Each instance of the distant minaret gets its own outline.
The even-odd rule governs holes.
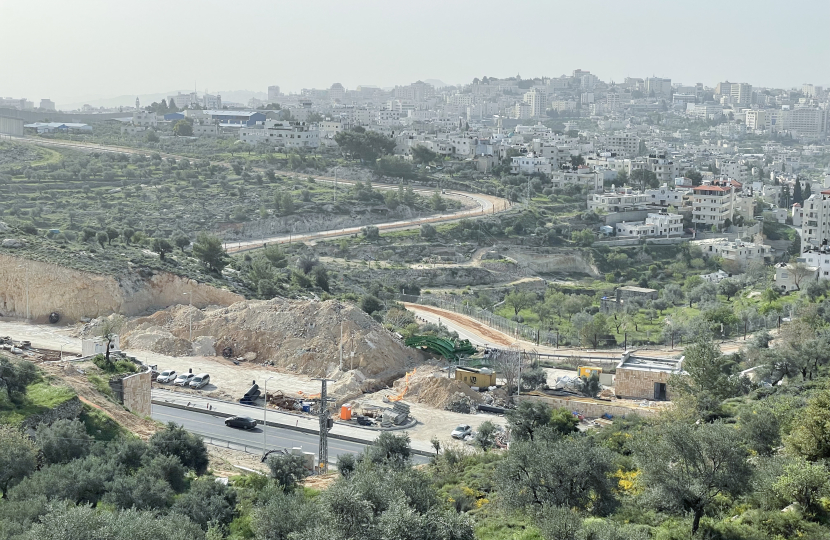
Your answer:
[[[140,101],[138,97],[136,97],[135,104],[135,106],[136,110],[140,110]]]

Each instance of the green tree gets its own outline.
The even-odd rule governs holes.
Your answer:
[[[274,268],[286,268],[288,263],[287,258],[281,248],[277,245],[272,244],[264,249],[263,253],[267,260],[272,264]]]
[[[693,514],[692,535],[696,533],[703,515],[717,497],[738,495],[746,488],[750,470],[747,464],[744,447],[736,443],[734,428],[719,422],[695,426],[680,422],[665,423],[642,437],[635,445],[635,459],[640,468],[643,482],[655,501],[664,509]]]
[[[60,419],[50,425],[42,424],[37,428],[36,440],[41,449],[45,461],[50,464],[61,463],[66,463],[74,459],[82,458],[88,454],[93,440],[87,433],[83,423],[77,420]]]
[[[434,161],[438,158],[438,154],[431,150],[425,146],[421,145],[417,145],[411,148],[412,158],[415,163],[422,164],[428,164]]]
[[[487,420],[480,424],[476,431],[475,438],[475,442],[482,450],[487,451],[494,443],[494,437],[496,430],[495,424],[491,420]]]
[[[368,225],[370,226],[362,227],[361,231],[365,238],[370,241],[377,241],[380,237],[379,230],[377,226]]]
[[[830,472],[823,463],[814,463],[803,460],[795,460],[784,467],[783,473],[775,482],[772,487],[773,491],[785,500],[799,503],[808,515],[814,515],[822,511],[820,499],[830,495]]]
[[[186,120],[182,119],[176,122],[173,127],[173,132],[175,136],[193,136],[193,129],[191,123]]]
[[[159,254],[160,260],[165,260],[165,255],[173,250],[173,246],[171,244],[167,239],[161,238],[154,238],[152,245],[152,251]]]
[[[3,494],[3,499],[7,498],[9,489],[33,472],[37,466],[37,449],[30,439],[19,431],[8,425],[0,424],[0,488]]]
[[[827,413],[830,408],[830,389],[825,389],[816,395],[807,402],[807,406],[799,416],[799,421],[785,441],[786,446],[794,453],[803,457],[809,461],[818,461],[830,458],[830,417]]]
[[[118,476],[107,484],[107,490],[102,498],[102,502],[112,505],[119,509],[150,510],[160,510],[169,508],[173,502],[174,492],[168,483],[161,479],[141,474],[130,476]]]
[[[343,131],[335,135],[335,141],[342,150],[354,158],[374,164],[377,159],[383,155],[392,153],[395,147],[395,141],[392,139],[380,133],[355,128],[349,131]]]
[[[135,230],[131,228],[126,228],[122,231],[122,235],[126,244],[129,245],[135,233]]]
[[[372,295],[364,295],[361,299],[360,304],[360,308],[365,312],[371,315],[373,313],[382,309],[382,304],[380,300],[376,297]]]
[[[300,481],[304,479],[308,474],[305,468],[303,456],[288,454],[270,454],[267,460],[267,465],[270,471],[270,475],[285,491],[291,491],[295,489]]]
[[[520,311],[529,308],[534,305],[537,301],[536,295],[530,291],[514,290],[504,297],[504,305],[514,310],[514,315],[518,315]]]
[[[151,448],[161,454],[178,457],[182,464],[186,467],[193,470],[200,475],[207,471],[208,461],[207,450],[201,437],[190,433],[181,426],[171,422],[163,429],[155,433],[148,441]]]
[[[582,247],[589,247],[592,245],[596,238],[595,234],[589,229],[582,229],[584,230],[574,231],[571,234],[571,241]]]
[[[613,471],[613,454],[607,449],[597,446],[591,438],[574,436],[560,439],[513,443],[509,452],[496,466],[495,480],[501,499],[508,508],[525,510],[540,509],[547,505],[575,508],[598,514],[606,513],[614,504],[613,485],[610,475]]]
[[[692,344],[684,349],[683,375],[673,375],[669,380],[670,386],[675,390],[694,397],[703,405],[704,409],[709,410],[716,408],[723,400],[734,396],[736,392],[735,382],[733,378],[734,361],[722,354],[719,346],[713,340],[707,339]]]
[[[797,204],[803,205],[804,197],[802,191],[801,183],[798,179],[794,183],[792,198],[792,202]]]
[[[190,245],[190,239],[188,235],[184,234],[179,234],[174,237],[173,242],[177,248],[178,247],[184,253],[185,248]]]
[[[193,254],[207,266],[211,270],[220,274],[227,264],[227,254],[224,249],[221,242],[217,237],[209,235],[206,233],[200,233],[197,237],[196,241],[193,245]]]
[[[431,223],[425,223],[420,226],[420,235],[422,238],[431,239],[435,238],[437,234],[437,230]]]
[[[329,292],[329,278],[328,273],[325,267],[320,265],[315,267],[313,271],[313,274],[315,285],[324,291]]]
[[[630,173],[630,182],[633,187],[643,190],[650,188],[655,188],[659,186],[659,181],[655,173],[649,170],[643,169],[636,169]]]
[[[236,516],[237,491],[211,478],[200,478],[191,482],[190,489],[179,497],[175,502],[172,508],[172,512],[186,516],[201,526],[203,530],[207,530],[209,525],[228,526]]]
[[[96,241],[100,244],[101,248],[104,248],[106,243],[110,240],[109,239],[106,233],[106,232],[101,231],[96,234]]]
[[[116,239],[120,236],[120,232],[117,230],[111,227],[107,227],[105,232],[106,232],[108,239],[108,244],[112,245],[111,244],[111,242]]]
[[[723,279],[718,285],[718,291],[722,294],[727,297],[727,300],[731,300],[731,298],[741,290],[740,285],[735,280],[731,279]]]

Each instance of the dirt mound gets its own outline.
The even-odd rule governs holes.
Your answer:
[[[193,340],[199,353],[211,347],[219,354],[230,347],[233,359],[255,352],[255,363],[267,363],[293,372],[316,376],[328,375],[338,370],[341,320],[343,324],[343,370],[359,369],[365,377],[378,380],[391,380],[402,375],[407,367],[423,360],[421,353],[408,347],[359,308],[335,301],[317,302],[276,298],[268,301],[242,301],[227,307],[212,307],[202,310],[185,305],[174,306],[152,315],[130,321],[122,334],[122,348],[141,348],[168,355],[189,355],[195,353],[189,338],[191,323]]]
[[[462,382],[447,378],[441,371],[427,368],[419,368],[408,380],[408,389],[403,397],[403,401],[409,401],[426,404],[439,409],[447,409],[456,398],[456,394],[462,394],[477,404],[482,402],[482,397],[480,393],[473,390]],[[394,389],[402,392],[406,383],[404,379],[400,379],[394,383]]]

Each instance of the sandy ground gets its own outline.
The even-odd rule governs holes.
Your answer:
[[[220,399],[238,400],[248,389],[255,379],[262,389],[266,378],[273,377],[268,382],[268,392],[280,390],[289,395],[297,395],[298,391],[309,393],[319,393],[320,383],[305,376],[282,372],[270,367],[242,363],[238,366],[221,357],[173,357],[142,350],[126,350],[127,354],[138,358],[145,363],[158,365],[159,370],[174,369],[182,373],[192,368],[194,373],[206,372],[211,375],[211,384],[199,391],[164,385],[157,387],[180,393],[206,395]],[[442,441],[442,445],[451,444],[450,432],[459,424],[468,424],[475,428],[487,419],[502,425],[506,419],[492,414],[464,414],[436,409],[424,404],[412,403],[403,400],[410,405],[412,414],[418,421],[418,426],[406,431],[412,439],[428,443],[434,436]],[[70,336],[74,331],[72,327],[49,325],[37,325],[15,320],[0,320],[0,336],[10,336],[16,340],[29,340],[35,348],[59,349],[64,344],[64,353],[81,353],[81,339]],[[382,402],[382,396],[390,394],[388,389],[365,395],[362,401],[386,407],[390,404]],[[146,430],[145,426],[135,425],[142,431]]]

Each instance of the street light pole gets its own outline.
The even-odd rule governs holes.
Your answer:
[[[275,377],[269,377],[265,379],[264,388],[264,393],[263,416],[263,458],[267,451],[266,433],[267,421],[267,382]]]

